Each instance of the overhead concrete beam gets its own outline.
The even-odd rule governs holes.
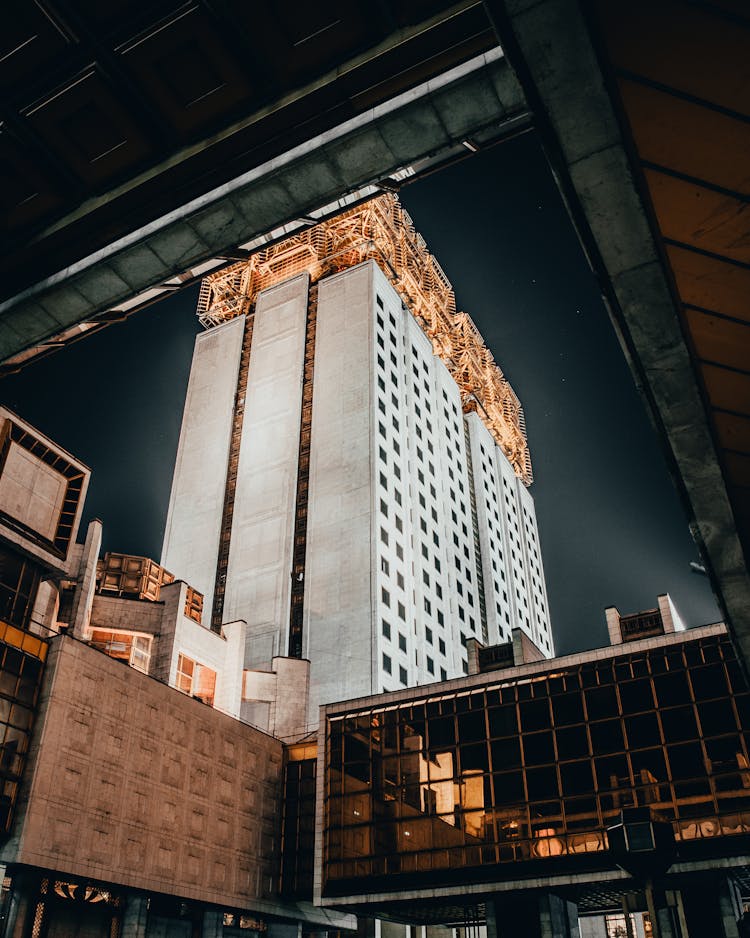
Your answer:
[[[691,518],[691,527],[704,556],[717,597],[746,664],[750,667],[750,581],[691,356],[683,337],[676,301],[627,153],[624,139],[578,0],[484,0],[504,49],[524,90],[564,197],[603,290],[635,379],[644,396],[666,451],[670,467]]]
[[[208,193],[74,265],[37,284],[0,305],[0,361],[7,361],[30,347],[48,342],[109,310],[121,308],[135,297],[170,280],[171,284],[188,269],[196,273],[222,264],[222,256],[275,228],[339,200],[343,194],[366,192],[368,186],[424,160],[437,161],[463,150],[460,142],[468,137],[480,144],[493,141],[527,115],[523,95],[499,48],[474,59],[365,113]]]

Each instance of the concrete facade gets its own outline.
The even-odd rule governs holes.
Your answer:
[[[270,665],[273,656],[286,654],[289,614],[290,579],[299,439],[302,376],[307,306],[308,276],[304,275],[263,292],[258,299],[255,311],[231,534],[224,609],[225,620],[245,619],[249,627],[244,663],[249,668]]]
[[[223,507],[231,429],[244,327],[244,316],[197,337],[188,387],[162,551],[162,563],[167,569],[179,571],[179,575],[202,593],[210,622]]]
[[[90,476],[90,470],[61,447],[5,407],[0,407],[0,537],[47,568],[63,572],[69,557],[75,553],[75,543]],[[62,516],[63,509],[71,516],[63,529]]]
[[[144,890],[243,907],[267,900],[275,888],[275,824],[278,817],[282,743],[171,689],[73,639],[60,636],[51,644],[47,676],[37,718],[40,729],[33,739],[14,837],[2,847],[3,862],[29,865]]]
[[[529,491],[516,476],[507,460],[476,413],[469,413],[465,418],[472,459],[478,535],[481,546],[483,579],[489,644],[501,643],[510,639],[512,629],[517,623],[548,658],[554,654],[554,648],[534,503]]]
[[[548,656],[552,647],[532,500],[476,414],[463,415],[459,389],[425,335],[378,266],[370,261],[320,281],[313,411],[305,604],[307,652],[311,662],[311,718],[317,703],[359,695],[364,687],[373,693],[457,676],[468,671],[467,642],[473,638],[487,644],[489,635],[500,634],[497,608],[505,594],[504,627],[510,636],[511,621],[518,624]]]
[[[350,273],[325,279],[319,283],[311,440],[304,624],[306,656],[311,660],[309,718],[313,718],[318,702],[338,696],[344,688],[372,688],[376,666],[373,654],[373,633],[376,621],[375,580],[372,570],[373,524],[371,397],[371,337],[372,311],[371,268],[363,266]]]
[[[368,261],[319,280],[317,290],[305,554],[302,656],[309,660],[308,725],[315,725],[319,704],[468,674],[468,641],[492,644],[508,639],[516,625],[548,656],[553,649],[533,501],[477,413],[464,414],[460,389],[377,262]],[[247,382],[234,396],[244,402],[225,589],[224,620],[246,620],[247,634],[242,663],[247,672],[242,717],[269,728],[279,657],[288,654],[291,586],[299,469],[300,426],[310,277],[305,273],[259,293],[255,307]],[[192,496],[202,490],[200,474],[210,472],[204,456],[196,454],[207,396],[197,393],[215,378],[218,358],[196,353],[184,418],[186,442],[180,444],[163,559],[181,577],[182,545],[197,542],[220,524],[219,472],[209,482],[213,507],[193,520]],[[190,582],[209,590],[217,575],[214,549],[199,545],[190,555]],[[237,375],[239,325],[232,334],[217,327],[228,358],[213,412],[232,399],[226,376]],[[211,420],[208,437],[224,442],[231,415]],[[203,348],[213,328],[197,340]],[[202,621],[210,614],[207,600]]]

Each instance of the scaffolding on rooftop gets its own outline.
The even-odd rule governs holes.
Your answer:
[[[312,282],[373,258],[379,265],[431,341],[435,354],[444,362],[461,391],[464,411],[477,411],[523,483],[529,486],[533,479],[523,408],[468,313],[456,311],[455,295],[450,282],[397,199],[393,194],[383,194],[338,216],[303,229],[285,239],[261,248],[244,260],[206,277],[201,284],[197,313],[202,324],[208,329],[252,310],[258,292],[307,271]]]

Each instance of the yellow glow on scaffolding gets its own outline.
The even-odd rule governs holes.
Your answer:
[[[464,411],[477,411],[510,462],[517,476],[528,486],[533,480],[522,406],[468,313],[456,311],[455,296],[450,283],[414,226],[411,219],[393,194],[383,194],[334,218],[306,228],[288,238],[261,249],[247,259],[203,279],[197,313],[204,326],[212,327],[251,310],[258,292],[306,271],[314,282],[331,273],[342,271],[368,259],[375,259],[433,344],[434,353],[444,362],[461,391]]]

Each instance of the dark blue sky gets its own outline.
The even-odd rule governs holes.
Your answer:
[[[689,562],[699,559],[657,441],[584,258],[535,137],[527,135],[473,157],[402,190],[402,201],[454,286],[458,307],[471,314],[524,406],[535,478],[533,485],[557,652],[571,651],[606,643],[603,608],[615,604],[624,613],[654,607],[658,593],[670,592],[687,624],[695,625],[719,619],[707,580],[690,572]],[[159,557],[194,335],[197,331],[194,287],[0,382],[0,399],[93,468],[85,517],[103,519],[105,549]]]

